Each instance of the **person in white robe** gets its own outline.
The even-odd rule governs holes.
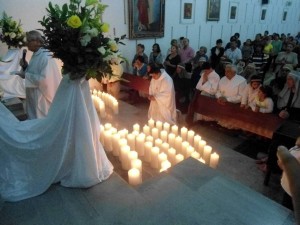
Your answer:
[[[26,98],[25,89],[25,80],[22,78],[18,76],[10,75],[15,71],[19,71],[21,70],[21,66],[19,64],[20,60],[23,56],[23,51],[26,49],[13,48],[9,48],[7,52],[2,58],[0,62],[0,87],[3,91],[3,100],[8,99],[16,97],[25,99]]]
[[[90,187],[108,178],[113,173],[113,167],[106,155],[99,139],[100,133],[100,122],[91,98],[90,89],[88,83],[85,78],[78,80],[70,80],[68,75],[64,75],[56,94],[47,116],[39,119],[20,121],[0,102],[0,195],[2,200],[9,201],[18,201],[36,196],[45,192],[52,184],[60,182],[63,187],[84,188]]]
[[[41,35],[38,31],[31,31],[27,33],[27,46],[29,50],[33,52],[33,54],[28,66],[27,66],[26,70],[16,74],[18,74],[25,77],[26,97],[26,112],[29,119],[41,118],[46,116],[56,92],[58,86],[61,80],[61,74],[58,66],[56,60],[52,57],[50,52],[46,50],[41,47],[43,43],[43,39]],[[21,66],[27,63],[21,60]]]
[[[246,87],[243,94],[241,102],[241,108],[246,108],[246,109],[252,106],[256,107],[255,106],[256,98],[262,81],[260,77],[257,75],[253,75],[250,79],[250,81],[248,85]]]
[[[247,83],[245,78],[237,74],[237,67],[231,64],[227,64],[225,68],[225,76],[221,78],[219,84],[218,89],[216,94],[216,98],[217,98],[219,103],[224,104],[227,102],[236,103],[240,103],[242,98],[242,96],[246,87]]]
[[[149,67],[149,74],[152,78],[150,83],[148,100],[150,100],[150,104],[148,114],[148,118],[151,118],[156,121],[167,122],[170,124],[176,124],[176,112],[175,93],[173,81],[171,77],[163,70],[161,71],[159,67],[151,64]]]

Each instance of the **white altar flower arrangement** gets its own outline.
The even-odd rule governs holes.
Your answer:
[[[54,57],[63,61],[63,74],[69,74],[71,79],[79,79],[85,76],[87,79],[94,78],[100,81],[105,74],[111,74],[110,62],[112,58],[118,58],[120,62],[124,59],[119,51],[118,44],[125,44],[120,41],[125,38],[125,34],[120,38],[112,39],[106,36],[109,31],[109,25],[101,20],[102,15],[107,7],[107,5],[102,4],[97,0],[86,0],[83,5],[82,0],[70,0],[69,4],[65,4],[61,7],[53,4],[50,1],[46,9],[48,15],[43,17],[42,21],[39,21],[44,28],[42,30],[45,36],[45,48],[52,52]]]
[[[4,12],[3,11],[3,16],[1,20],[0,18],[0,25],[1,31],[0,36],[0,40],[8,45],[9,48],[20,48],[25,45],[26,40],[26,36],[21,26],[21,22],[20,21],[18,22],[14,20],[13,19],[13,18],[9,16]]]

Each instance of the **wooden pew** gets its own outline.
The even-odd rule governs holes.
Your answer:
[[[123,73],[122,78],[121,84],[131,89],[138,90],[136,91],[142,92],[148,94],[149,92],[150,80],[148,79],[144,79],[141,77],[131,74],[127,73]]]
[[[193,100],[190,104],[186,122],[191,126],[193,122],[192,119],[195,112],[203,115],[208,116],[214,119],[227,122],[233,125],[233,126],[269,139],[272,139],[273,133],[280,127],[284,120],[274,114],[270,114],[258,113],[254,112],[250,109],[246,109],[240,108],[240,104],[227,103],[224,105],[219,104],[215,98],[211,98],[203,95],[201,95],[198,91]]]

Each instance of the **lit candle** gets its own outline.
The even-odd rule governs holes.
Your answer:
[[[118,106],[118,102],[117,101],[113,101],[113,111],[115,115],[117,115],[119,111],[118,109],[119,107]]]
[[[163,142],[167,142],[168,138],[168,136],[167,131],[163,130],[160,132],[161,141],[162,139]]]
[[[171,128],[172,132],[175,136],[178,136],[178,126],[177,125],[173,125]]]
[[[144,147],[144,159],[146,162],[150,162],[151,160],[151,150],[153,146],[153,143],[151,142],[145,142]]]
[[[181,152],[182,140],[183,139],[179,136],[178,135],[175,139],[175,149],[179,152]]]
[[[205,146],[204,147],[203,154],[203,158],[208,165],[209,165],[210,161],[211,151],[212,153],[212,147],[207,145]]]
[[[194,138],[195,132],[191,130],[189,130],[187,134],[187,141],[188,141],[190,145],[194,145]]]
[[[135,150],[135,135],[131,133],[127,135],[128,145],[130,146],[131,150]]]
[[[184,160],[184,156],[181,154],[177,154],[175,157],[176,163],[175,161],[176,164]]]
[[[161,149],[162,141],[161,139],[156,139],[154,145],[160,149]]]
[[[199,152],[199,143],[201,140],[201,136],[197,135],[195,135],[194,138],[194,143],[193,141],[194,144],[193,145],[195,149],[195,151]]]
[[[200,159],[200,154],[198,152],[194,151],[193,153],[192,151],[191,157],[195,158],[196,159]]]
[[[142,161],[139,159],[135,159],[131,161],[131,168],[135,168],[138,169],[142,174]]]
[[[136,151],[137,151],[139,156],[144,156],[144,146],[145,138],[145,134],[142,133],[140,134],[136,137]]]
[[[143,132],[146,136],[150,135],[150,127],[148,125],[144,125],[143,130]]]
[[[210,167],[215,168],[217,167],[219,160],[219,155],[218,154],[214,152],[215,153],[211,154],[210,161],[210,165],[209,163]]]
[[[160,172],[166,171],[167,170],[171,167],[171,163],[167,160],[166,160],[162,162],[161,163],[161,168]]]
[[[135,151],[131,151],[128,153],[128,157],[129,161],[128,161],[130,165],[129,164],[130,169],[132,164],[131,162],[136,159],[138,159],[138,153]]]
[[[97,96],[101,98],[102,94],[102,92],[100,90],[97,92]]]
[[[140,131],[140,125],[138,124],[134,124],[133,127],[133,131],[141,132]]]
[[[180,132],[183,141],[186,141],[187,139],[187,135],[188,129],[186,127],[182,127],[181,130],[181,134]]]
[[[158,169],[159,165],[158,157],[159,153],[159,148],[157,147],[152,147],[151,152],[151,161],[150,163],[152,168]]]
[[[201,140],[198,145],[198,151],[201,157],[203,154],[204,146],[206,145],[206,141],[202,140]]]
[[[112,124],[108,123],[107,122],[104,126],[105,130],[110,130],[112,128]]]
[[[186,158],[187,158],[191,156],[194,151],[194,147],[190,146],[188,146],[186,150],[186,156],[185,154]],[[198,154],[200,155],[199,152]]]
[[[128,132],[128,130],[126,129],[122,129],[124,130],[120,130],[118,133],[120,134],[121,138],[127,138]]]
[[[132,185],[138,185],[142,183],[142,181],[141,174],[139,170],[135,168],[133,168],[128,171],[128,176],[129,184]]]
[[[172,165],[175,165],[176,161],[176,150],[174,148],[170,148],[169,150],[168,148],[168,158]]]
[[[119,141],[119,160],[122,161],[121,156],[121,149],[123,146],[127,146],[127,139],[123,138],[122,137]]]
[[[95,88],[93,91],[93,95],[97,95],[98,92]]]
[[[168,152],[169,147],[170,147],[168,143],[165,142],[161,144],[161,151],[167,154]]]
[[[154,139],[152,136],[147,136],[146,138],[146,142],[150,142],[153,143]]]
[[[156,121],[156,129],[157,127],[159,134],[162,130],[162,127],[163,125],[161,121]]]
[[[160,153],[158,156],[159,164],[160,166],[162,162],[166,160],[167,160],[167,154],[163,153]]]
[[[105,130],[103,125],[100,125],[100,141],[103,146],[104,146],[104,130]]]
[[[112,144],[112,148],[113,154],[114,156],[118,156],[119,155],[120,147],[119,143],[120,139],[120,134],[116,133],[114,135],[113,133]]]
[[[128,146],[122,146],[121,149],[121,161],[122,167],[124,170],[128,170],[130,166],[128,158],[128,154],[130,151],[130,147]]]
[[[154,127],[155,122],[152,118],[148,120],[148,125],[150,128],[151,129],[155,128]]]
[[[104,146],[106,151],[110,152],[112,149],[112,139],[111,139],[112,137],[111,130],[105,130],[104,133]]]
[[[205,160],[202,158],[200,158],[199,161],[204,164],[205,164]]]
[[[158,130],[158,128],[154,128],[150,131],[152,131],[152,135],[154,139],[158,139],[159,137],[158,133],[159,135]]]
[[[190,144],[186,141],[183,141],[181,145],[181,150],[180,148],[179,153],[185,156],[186,157],[187,148],[189,145]]]
[[[99,104],[99,110],[100,116],[101,118],[105,118],[106,116],[105,105],[103,101],[101,99],[98,104]]]
[[[168,141],[169,145],[173,148],[175,147],[175,134],[171,133],[168,135]]]
[[[170,124],[166,122],[163,124],[163,130],[167,132],[168,134],[170,131]]]

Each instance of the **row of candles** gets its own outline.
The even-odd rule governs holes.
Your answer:
[[[130,134],[127,129],[118,130],[108,123],[103,126],[101,124],[101,132],[100,139],[106,151],[111,152],[114,156],[118,156],[123,169],[128,171],[129,184],[136,185],[142,183],[142,160],[150,164],[152,168],[163,171],[189,157],[193,157],[215,169],[218,166],[219,156],[216,152],[212,153],[212,147],[206,144],[208,143],[193,131],[183,127],[179,130],[177,125],[172,126],[168,123],[164,123],[150,119],[147,125],[144,125],[142,129],[139,124],[133,124],[133,130]]]
[[[105,106],[106,106],[112,109],[112,110],[115,115],[118,114],[119,110],[119,104],[116,98],[109,94],[104,92],[98,91],[95,89],[92,91],[91,89],[92,98],[94,105],[96,109],[99,113],[101,118],[105,118],[106,117],[106,113]]]

